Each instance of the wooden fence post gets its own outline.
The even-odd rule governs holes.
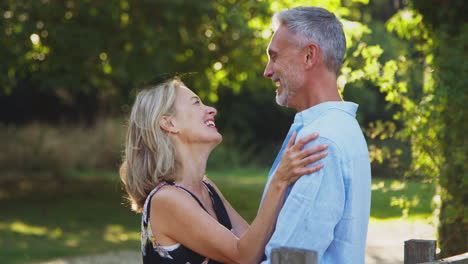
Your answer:
[[[271,263],[274,264],[318,264],[317,254],[315,251],[299,249],[289,248],[283,247],[281,248],[276,248],[272,250],[271,257]]]
[[[432,261],[436,260],[436,240],[424,240],[413,239],[405,241],[404,247],[404,264],[414,264]]]

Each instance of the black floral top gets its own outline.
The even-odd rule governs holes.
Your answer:
[[[151,206],[150,205],[152,196],[162,187],[168,185],[174,186],[183,190],[190,194],[206,212],[206,209],[198,198],[192,193],[183,187],[173,183],[163,182],[156,187],[148,196],[145,202],[143,211],[141,229],[142,227],[142,239],[141,237],[143,260],[143,264],[154,264],[158,263],[165,264],[221,264],[221,263],[207,258],[195,252],[181,244],[177,244],[169,247],[161,246],[152,233],[149,219]],[[208,182],[204,181],[204,183],[208,188],[215,212],[219,222],[221,224],[230,230],[232,229],[232,225],[224,205],[220,197],[212,186]]]

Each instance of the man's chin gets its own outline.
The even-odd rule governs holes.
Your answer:
[[[283,96],[277,94],[276,97],[276,103],[281,106],[287,106],[287,98],[286,98]]]

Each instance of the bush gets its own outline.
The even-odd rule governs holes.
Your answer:
[[[113,119],[100,119],[91,127],[87,127],[79,125],[75,126],[53,126],[41,123],[32,123],[21,127],[13,126],[0,126],[0,144],[3,150],[0,154],[0,166],[3,176],[13,171],[28,172],[27,175],[44,172],[52,172],[57,173],[67,170],[74,169],[78,170],[87,169],[116,169],[120,162],[122,149],[124,141],[125,129],[121,120]]]
[[[279,141],[275,144],[271,143],[262,145],[263,144],[253,143],[238,136],[233,133],[225,131],[223,133],[223,142],[214,149],[209,158],[208,164],[207,168],[212,169],[239,168],[251,167],[268,168],[272,165],[275,158],[283,142]]]

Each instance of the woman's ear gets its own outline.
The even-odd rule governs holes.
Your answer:
[[[162,130],[168,133],[172,133],[174,134],[179,132],[179,131],[175,126],[174,124],[171,116],[163,115],[159,121],[159,124]]]

